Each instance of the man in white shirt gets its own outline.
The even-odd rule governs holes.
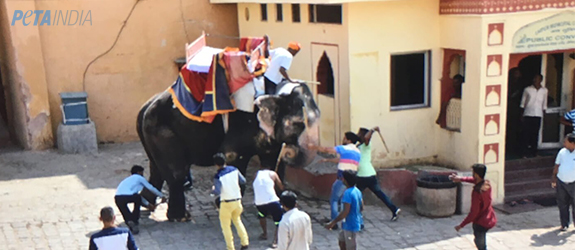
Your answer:
[[[290,191],[284,191],[281,195],[280,200],[283,207],[286,211],[279,225],[278,234],[278,250],[309,250],[309,247],[312,242],[313,236],[311,221],[308,214],[296,208],[297,200],[297,195]]]
[[[271,215],[276,226],[273,239],[272,248],[277,247],[277,228],[282,217],[283,213],[281,205],[275,191],[275,186],[278,186],[279,190],[283,190],[283,185],[277,173],[266,168],[262,164],[262,169],[258,171],[253,182],[253,187],[255,199],[255,204],[258,211],[258,216],[263,233],[259,238],[261,240],[267,240],[267,229],[266,216]]]
[[[540,84],[544,78],[540,73],[534,76],[532,85],[524,89],[520,106],[523,110],[522,124],[524,145],[523,152],[523,157],[533,157],[537,156],[537,150],[541,120],[547,108],[548,90]]]
[[[240,184],[245,184],[246,182],[245,178],[236,167],[226,165],[226,159],[224,153],[219,153],[213,156],[214,164],[219,168],[214,178],[214,185],[212,188],[212,194],[220,196],[220,202],[219,216],[222,232],[224,236],[227,248],[227,250],[235,250],[231,224],[233,223],[240,238],[241,244],[241,250],[248,249],[249,241],[247,232],[241,220],[241,215],[243,211],[243,207],[241,203],[241,191]]]
[[[296,42],[290,42],[288,45],[288,49],[282,48],[278,48],[269,50],[269,40],[268,36],[263,36],[266,43],[265,52],[264,51],[265,56],[269,58],[269,63],[265,73],[264,72],[265,88],[265,94],[275,94],[276,90],[277,84],[281,83],[282,79],[285,79],[290,82],[296,82],[291,79],[287,73],[291,65],[294,56],[298,53],[301,48],[300,44]]]
[[[131,169],[132,175],[123,180],[118,186],[115,196],[115,202],[121,213],[126,223],[132,232],[134,234],[138,234],[139,230],[140,206],[144,205],[152,210],[155,208],[152,206],[146,200],[141,197],[140,193],[144,187],[162,199],[164,203],[166,200],[162,193],[149,183],[143,176],[144,168],[138,165],[134,165]],[[134,208],[131,213],[127,205],[129,203],[134,203]]]
[[[561,231],[566,231],[569,225],[570,217],[569,211],[570,206],[574,206],[572,211],[574,220],[575,220],[575,145],[575,134],[571,133],[566,136],[564,143],[564,148],[560,150],[557,156],[553,172],[551,183],[552,187],[556,189],[557,203],[560,211]]]

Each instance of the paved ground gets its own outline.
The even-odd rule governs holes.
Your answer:
[[[100,228],[98,212],[101,207],[114,204],[113,197],[116,185],[129,174],[128,170],[132,164],[146,165],[146,158],[139,143],[118,145],[101,145],[101,152],[97,155],[86,156],[74,155],[61,155],[53,151],[39,152],[0,151],[0,249],[87,249],[89,236]],[[464,216],[455,216],[443,219],[428,219],[415,215],[412,208],[403,208],[405,212],[397,222],[389,222],[389,213],[380,206],[367,206],[365,212],[366,228],[358,238],[360,249],[474,249],[471,227],[464,228],[459,234],[452,228],[462,220]],[[225,249],[216,212],[211,203],[212,199],[208,195],[214,168],[194,168],[195,188],[186,195],[195,221],[187,223],[168,223],[165,216],[166,204],[161,205],[155,213],[143,213],[141,233],[135,237],[141,249]],[[499,225],[488,234],[489,249],[575,249],[575,229],[562,233],[557,232],[558,214],[557,208],[548,208],[530,212],[512,215],[498,214]],[[320,222],[328,215],[327,202],[305,200],[299,205],[312,216],[314,236],[313,249],[337,249],[337,232],[323,229]],[[261,233],[253,205],[252,193],[249,189],[244,202],[245,211],[242,217],[251,238],[251,249],[266,249],[270,242],[257,241],[257,236]],[[248,179],[253,179],[253,174],[248,173]],[[123,222],[118,212],[118,223]],[[236,246],[240,245],[236,236]],[[272,228],[271,221],[268,227]]]

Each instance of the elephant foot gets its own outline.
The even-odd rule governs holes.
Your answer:
[[[166,215],[168,216],[168,221],[171,222],[188,222],[192,220],[191,214],[187,211],[185,211],[185,213],[183,217],[171,217],[170,215]]]

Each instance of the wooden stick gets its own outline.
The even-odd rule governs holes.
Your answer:
[[[306,129],[307,131],[308,121],[308,116],[307,109],[304,105],[302,108],[304,119],[304,133],[305,131]]]
[[[286,142],[282,143],[282,146],[279,154],[277,160],[275,170],[276,174],[277,173],[279,165],[281,161],[281,157],[282,159],[284,148],[285,150],[286,143],[284,143]]]
[[[389,153],[389,150],[385,141],[381,133],[381,132],[378,131],[378,133],[386,149],[387,153]]]

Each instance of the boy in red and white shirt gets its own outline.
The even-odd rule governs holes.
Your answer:
[[[472,192],[472,202],[470,211],[468,215],[461,224],[455,227],[456,231],[458,231],[466,225],[473,222],[473,228],[475,239],[474,241],[478,250],[487,250],[486,235],[487,231],[494,227],[497,223],[497,219],[492,206],[491,187],[489,181],[485,180],[486,166],[482,164],[475,164],[472,166],[473,172],[473,177],[462,177],[455,175],[451,175],[450,179],[455,182],[465,182],[474,183],[475,185]]]

